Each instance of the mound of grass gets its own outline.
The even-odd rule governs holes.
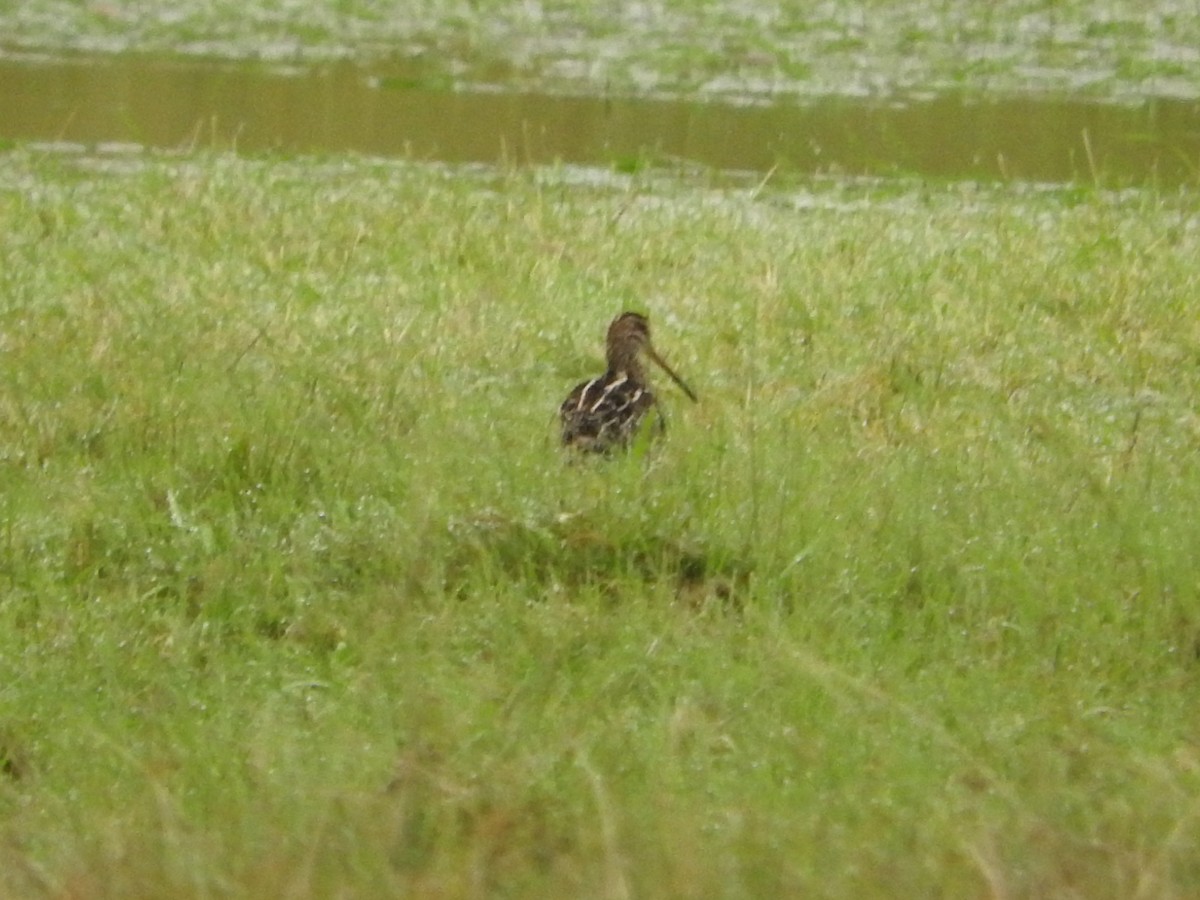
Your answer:
[[[1195,196],[814,181],[763,191],[698,187],[645,174],[594,181],[568,171],[496,174],[367,161],[43,157],[18,149],[0,158],[0,514],[0,891],[15,896],[855,896],[1192,896],[1200,883],[1197,526],[1200,236]],[[649,311],[659,347],[702,396],[695,407],[662,385],[669,433],[647,456],[590,464],[562,458],[553,415],[567,389],[599,368],[604,326],[623,307]]]

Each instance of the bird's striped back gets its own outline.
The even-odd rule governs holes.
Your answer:
[[[610,372],[602,376],[579,384],[570,394],[560,407],[563,444],[588,452],[605,453],[628,446],[648,411],[654,407],[656,402],[653,392],[644,384],[640,383],[624,372]],[[662,428],[662,418],[658,416],[658,428]]]

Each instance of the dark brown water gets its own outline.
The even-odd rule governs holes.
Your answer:
[[[252,64],[118,57],[37,60],[0,59],[0,139],[132,144],[158,148],[213,144],[250,151],[353,152],[455,162],[561,163],[626,167],[643,160],[684,162],[727,171],[827,171],[850,174],[913,174],[941,178],[1006,178],[1047,182],[1200,184],[1200,103],[1159,99],[1134,107],[1034,98],[973,101],[945,98],[891,105],[842,99],[764,106],[644,99],[620,99],[426,87],[406,72],[378,73],[344,63],[291,73]]]

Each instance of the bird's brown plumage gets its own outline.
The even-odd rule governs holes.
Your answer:
[[[655,430],[661,432],[665,426],[643,364],[643,355],[659,365],[694,402],[697,398],[695,394],[655,351],[651,343],[648,319],[640,313],[624,312],[609,325],[606,342],[607,370],[603,375],[581,383],[574,388],[560,407],[563,445],[587,452],[604,453],[628,447],[648,414],[653,412]]]

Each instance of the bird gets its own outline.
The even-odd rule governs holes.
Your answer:
[[[606,339],[607,369],[603,375],[581,383],[574,388],[559,407],[562,445],[586,453],[605,454],[629,448],[647,415],[653,411],[655,433],[661,433],[666,427],[643,365],[643,355],[661,367],[694,403],[698,397],[658,354],[651,343],[649,323],[645,314],[627,311],[616,317],[609,326]]]

